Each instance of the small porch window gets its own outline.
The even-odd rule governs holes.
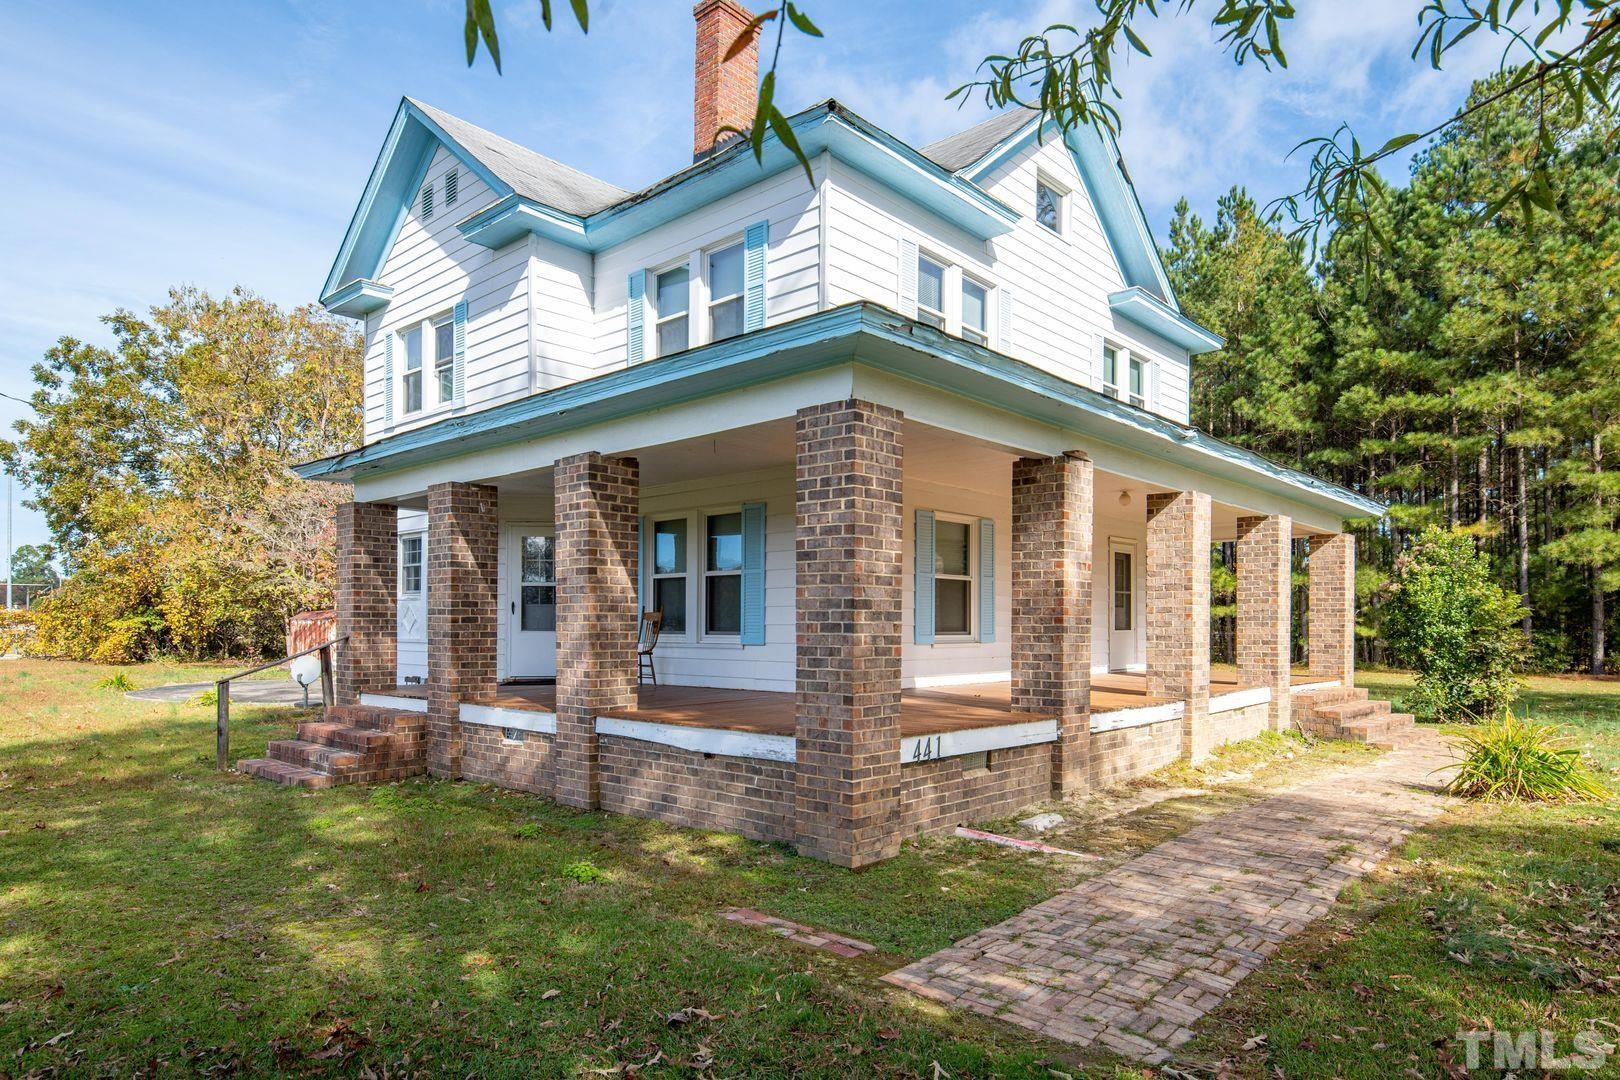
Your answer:
[[[687,608],[688,563],[687,556],[688,521],[684,518],[654,522],[652,542],[652,609],[663,614],[661,632],[670,635],[684,635],[687,630],[686,612]]]
[[[741,632],[743,545],[741,512],[706,515],[704,591],[705,634],[716,636],[738,636]]]
[[[409,597],[420,596],[424,590],[423,538],[420,534],[403,536],[400,541],[400,585],[402,594]]]
[[[684,264],[659,273],[655,278],[656,338],[658,355],[663,356],[683,351],[689,347],[690,337],[689,319],[691,274],[688,266]]]
[[[972,555],[972,529],[967,522],[938,517],[935,526],[935,633],[937,637],[967,637],[973,633],[972,616],[975,595],[974,562]]]

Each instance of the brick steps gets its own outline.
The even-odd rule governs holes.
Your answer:
[[[1388,701],[1370,698],[1365,688],[1335,688],[1295,695],[1294,719],[1299,727],[1320,737],[1359,742],[1386,748],[1396,748],[1409,739],[1415,727],[1411,714],[1394,713]]]
[[[425,716],[419,713],[371,706],[347,705],[328,708],[321,720],[299,723],[295,739],[272,740],[267,746],[267,758],[239,760],[238,771],[293,787],[320,789],[340,784],[399,779],[425,772]]]

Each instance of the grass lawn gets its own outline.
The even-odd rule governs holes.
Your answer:
[[[898,859],[854,874],[797,857],[784,847],[553,806],[545,800],[469,784],[422,781],[303,794],[212,770],[212,708],[132,702],[98,684],[112,669],[31,661],[0,664],[0,1074],[258,1070],[467,1074],[838,1075],[964,1076],[1141,1075],[1140,1070],[929,1005],[880,984],[876,976],[1039,900],[1096,869],[947,838],[908,846]],[[1202,1047],[1245,1071],[1326,1076],[1322,1062],[1379,1076],[1437,1067],[1428,1039],[1461,1021],[1541,1017],[1556,1027],[1614,1011],[1619,997],[1576,988],[1528,947],[1574,935],[1575,913],[1620,907],[1601,887],[1620,879],[1620,855],[1602,849],[1620,825],[1613,810],[1468,810],[1411,842],[1392,874],[1354,893],[1346,915],[1249,983],[1222,1022],[1240,1042]],[[1196,790],[1114,817],[1098,799],[1077,810],[1063,842],[1106,854],[1106,867],[1201,820],[1310,772],[1368,758],[1369,750],[1272,738],[1235,748],[1204,769],[1175,769],[1154,783]],[[878,954],[849,962],[717,918],[718,909],[735,903],[874,942]],[[287,709],[236,707],[234,756],[254,756],[293,722]],[[151,665],[124,670],[137,686],[209,680],[219,668]],[[1607,755],[1620,765],[1620,696],[1604,696]],[[1569,953],[1585,972],[1614,972],[1617,958],[1596,944]],[[1340,1017],[1377,1017],[1384,1046],[1342,1029]],[[1262,1050],[1238,1051],[1243,1036],[1264,1032]],[[1572,716],[1592,708],[1571,683]]]
[[[1465,1047],[1453,1039],[1457,1031],[1546,1029],[1556,1034],[1558,1052],[1569,1054],[1575,1032],[1591,1029],[1608,1044],[1620,1042],[1620,803],[1600,806],[1462,806],[1410,837],[1396,858],[1346,891],[1334,913],[1292,942],[1204,1024],[1196,1050],[1235,1075],[1378,1077],[1459,1075]],[[1562,725],[1610,773],[1620,768],[1620,681],[1557,677],[1531,678],[1515,711]],[[1357,679],[1375,695],[1396,700],[1413,684],[1409,674],[1366,672]],[[1577,1075],[1620,1076],[1619,1052],[1598,1072]],[[1491,1064],[1491,1041],[1486,1038],[1483,1064]]]

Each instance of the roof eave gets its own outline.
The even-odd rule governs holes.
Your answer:
[[[1181,313],[1140,287],[1133,287],[1111,294],[1108,298],[1110,309],[1117,316],[1150,331],[1195,355],[1215,351],[1224,346],[1224,339]]]

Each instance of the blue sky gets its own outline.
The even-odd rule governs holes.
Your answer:
[[[60,334],[105,341],[96,317],[121,306],[140,310],[162,300],[169,285],[189,282],[220,292],[240,283],[289,306],[314,300],[401,94],[408,93],[621,186],[636,188],[688,163],[690,138],[691,6],[686,0],[594,0],[590,35],[569,26],[548,35],[538,23],[539,0],[498,0],[506,75],[497,77],[485,57],[470,71],[463,62],[460,0],[388,0],[180,3],[8,0],[0,25],[0,183],[9,211],[0,227],[0,391],[27,396],[29,367]],[[1198,17],[1173,18],[1147,27],[1152,60],[1135,59],[1122,74],[1123,152],[1160,241],[1176,198],[1183,195],[1207,215],[1221,192],[1242,183],[1264,200],[1299,186],[1304,168],[1282,159],[1300,139],[1351,121],[1367,143],[1444,118],[1466,94],[1469,74],[1495,58],[1483,39],[1446,72],[1434,73],[1408,60],[1421,0],[1315,0],[1289,31],[1289,72],[1235,67]],[[981,106],[961,110],[943,100],[988,51],[1013,48],[1023,33],[1058,21],[1084,23],[1092,6],[1082,0],[1001,3],[802,0],[827,39],[789,38],[777,99],[799,107],[833,96],[909,142],[926,143],[983,117]],[[38,515],[18,509],[17,543],[48,539]],[[0,423],[6,428],[25,408],[0,398]]]

